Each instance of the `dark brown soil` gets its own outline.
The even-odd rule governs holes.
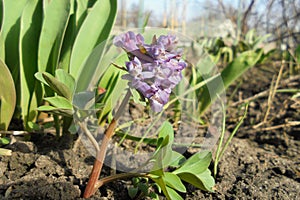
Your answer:
[[[183,195],[184,199],[296,199],[300,199],[300,126],[289,122],[300,122],[300,99],[291,99],[291,93],[277,93],[271,103],[268,117],[266,122],[260,126],[255,126],[263,121],[268,105],[268,93],[259,98],[253,100],[249,108],[249,113],[244,123],[222,158],[218,170],[216,189],[215,193],[204,192],[188,185],[188,193]],[[0,157],[0,199],[81,199],[94,159],[80,144],[75,152],[70,145],[71,139],[67,137],[58,141],[53,134],[31,134],[31,141],[17,141],[5,148],[14,150],[11,157]],[[267,71],[261,67],[252,69],[227,91],[227,97],[233,96],[229,100],[227,123],[228,132],[232,131],[243,111],[239,109],[240,104],[235,103],[269,89],[272,77],[278,73],[280,66],[275,66]],[[99,189],[91,199],[130,199],[127,194],[127,188],[130,184],[130,180],[121,180],[106,185]],[[278,87],[283,88],[300,88],[299,77],[284,75]],[[109,175],[110,169],[105,167],[101,176]],[[242,82],[238,90],[234,88]]]

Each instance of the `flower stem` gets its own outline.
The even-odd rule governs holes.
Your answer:
[[[118,110],[113,119],[110,123],[108,127],[105,132],[100,148],[97,148],[96,160],[94,162],[93,168],[83,196],[84,198],[88,198],[95,193],[98,188],[103,185],[98,186],[97,182],[99,178],[103,165],[108,145],[110,140],[114,134],[118,119],[119,119],[123,112],[127,103],[128,103],[129,100],[131,95],[129,88]]]

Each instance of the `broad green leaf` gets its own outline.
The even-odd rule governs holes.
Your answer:
[[[47,101],[52,105],[55,107],[63,109],[71,109],[73,108],[71,102],[70,104],[69,100],[63,97],[59,96],[54,96],[56,97],[51,97],[43,98]]]
[[[74,95],[73,101],[73,104],[77,109],[82,110],[90,110],[94,109],[95,103],[95,93],[91,91],[87,91],[83,92],[77,93]]]
[[[36,74],[34,75],[37,80],[38,80],[45,85],[49,86],[50,87],[46,80],[44,79],[43,74],[42,72],[36,72],[38,73],[34,73]]]
[[[178,167],[182,165],[186,160],[186,158],[181,154],[175,151],[172,151],[171,160],[170,159],[171,163],[170,161],[169,166],[174,167]]]
[[[161,162],[161,164],[159,166],[162,168],[168,167],[171,162],[173,161],[172,158],[172,146],[171,148],[172,143],[167,143],[169,144],[163,144],[163,146],[159,148],[157,147],[159,155],[160,154],[157,160],[157,162]],[[167,137],[169,137],[168,135]]]
[[[213,193],[213,188],[215,184],[215,181],[209,169],[208,169],[202,173],[197,175],[197,176],[202,182],[204,186],[208,191],[212,191]]]
[[[208,107],[216,98],[218,94],[222,93],[224,89],[225,89],[244,73],[247,70],[251,67],[252,67],[258,62],[261,57],[263,53],[263,49],[258,52],[252,51],[247,51],[242,53],[235,59],[222,71],[220,76],[218,76],[207,84],[207,87],[204,87],[202,92],[199,98],[200,106],[200,113],[203,113]]]
[[[45,11],[47,7],[51,1],[47,0],[43,0],[43,10],[45,14]]]
[[[77,33],[81,26],[87,15],[88,7],[88,2],[85,0],[76,0],[76,20],[75,18],[76,24],[76,33]]]
[[[128,61],[128,57],[127,54],[122,52],[121,55],[119,51],[116,51],[116,48],[110,47],[112,48],[108,48],[108,49],[100,60],[96,57],[93,58],[92,62],[88,62],[88,60],[85,64],[85,68],[87,68],[91,63],[97,65],[96,69],[92,78],[87,82],[89,86],[85,86],[81,88],[87,88],[89,89],[95,87],[95,85],[99,83],[99,77],[101,77],[102,78],[104,73],[106,73],[107,69],[110,68],[115,68],[115,66],[111,65],[112,60],[115,64],[122,66],[124,66],[126,61]],[[86,82],[84,78],[83,73],[79,79],[80,82]],[[96,46],[95,50],[100,51],[101,51],[100,45],[104,45],[103,44]],[[99,53],[95,53],[95,54],[96,55],[100,53],[99,51]],[[94,54],[94,51],[93,53],[90,55]],[[116,58],[115,60],[113,59]]]
[[[39,42],[38,61],[39,71],[42,72],[47,71],[53,73],[58,65],[58,61],[65,31],[67,26],[70,14],[70,0],[51,0],[48,5],[44,9],[44,16],[42,28]]]
[[[55,76],[58,80],[59,81],[66,85],[72,93],[72,96],[75,90],[75,79],[69,74],[62,69],[57,69],[55,72]]]
[[[13,115],[15,109],[16,101],[16,93],[14,83],[12,77],[8,68],[2,60],[1,58],[0,60],[0,88],[0,130],[7,130],[9,124]]]
[[[72,117],[73,115],[73,111],[69,109],[64,109],[58,108],[51,106],[47,106],[47,105],[45,106],[41,106],[36,109],[39,111],[44,112],[48,112],[52,114],[65,116],[68,117]]]
[[[20,67],[20,105],[22,109],[21,112],[24,122],[26,128],[27,126],[27,122],[34,120],[37,114],[36,110],[38,103],[42,100],[35,96],[35,92],[36,82],[34,75],[37,71],[37,62],[38,42],[39,34],[41,29],[42,17],[42,2],[38,0],[28,1],[28,2],[24,8],[23,11],[20,24],[21,24],[19,45]]]
[[[15,84],[16,84],[17,77],[19,72],[18,73],[19,67],[18,68],[19,63],[18,48],[20,28],[20,17],[25,6],[28,0],[21,0],[15,1],[7,0],[3,0],[3,20],[1,29],[0,52],[0,58],[2,58],[11,71],[12,75],[13,78],[14,76]]]
[[[168,199],[171,200],[183,200],[183,198],[173,189],[167,186],[166,189],[168,193],[169,197]]]
[[[109,67],[110,63],[106,64],[105,66],[102,62],[101,67],[99,64],[102,54],[104,50],[104,43],[102,43],[95,48],[88,57],[84,64],[83,71],[78,75],[77,82],[76,92],[81,92],[87,90],[91,90],[94,86],[95,88],[101,76],[97,76],[95,80],[95,75],[98,67],[99,68],[104,70],[103,72]],[[71,63],[70,65],[70,73],[74,76],[71,71],[72,65]]]
[[[64,97],[71,101],[73,97],[73,93],[66,85],[50,74],[46,72],[39,72],[35,74],[36,78],[43,82],[45,81],[49,87],[59,95]],[[42,80],[41,78],[41,74],[43,78]]]
[[[166,121],[161,125],[159,132],[158,137],[166,138],[168,135],[169,139],[168,137],[168,143],[172,144],[174,140],[174,131],[172,125],[171,126],[170,122]]]
[[[209,169],[206,169],[205,171],[199,174],[195,174],[188,172],[182,173],[177,175],[181,178],[180,179],[184,180],[184,181],[189,183],[202,190],[210,191],[213,192],[213,186],[215,185],[215,181],[213,177],[212,178],[211,173]]]
[[[70,60],[72,49],[76,35],[76,27],[75,14],[72,14],[69,19],[67,27],[65,33],[64,38],[61,49],[58,67],[60,69],[66,70],[64,71],[69,72],[69,67],[70,69],[69,63],[70,65]]]
[[[208,167],[211,161],[212,157],[212,156],[211,152],[206,151],[202,151],[195,154],[185,161],[181,167],[174,171],[175,174],[186,173],[184,172],[199,174],[205,171]]]
[[[102,0],[95,3],[86,17],[79,31],[74,44],[71,57],[70,64],[70,73],[77,81],[83,69],[85,69],[84,73],[91,78],[92,72],[95,72],[97,65],[93,70],[93,67],[90,67],[88,72],[84,65],[85,61],[96,46],[107,40],[115,20],[116,13],[117,7],[117,0]],[[100,51],[98,55],[98,64],[101,59],[103,52],[104,51]]]
[[[184,192],[186,192],[186,188],[185,187],[178,176],[176,174],[169,172],[165,172],[163,177],[167,185],[168,186],[180,192],[186,193]]]
[[[173,140],[174,136],[174,133],[172,125],[167,121],[166,121],[161,125],[157,142],[156,146],[156,150],[153,154],[153,159],[152,157],[153,165],[153,169],[162,169],[169,166],[172,162],[175,166],[179,163],[179,159],[178,154],[174,153],[172,149]],[[181,158],[183,157],[184,159],[183,155]]]

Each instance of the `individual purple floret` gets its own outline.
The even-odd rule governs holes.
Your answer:
[[[122,76],[122,78],[129,81],[129,86],[138,90],[143,96],[149,100],[152,111],[158,112],[162,111],[164,105],[168,102],[171,91],[182,79],[181,71],[188,65],[182,58],[182,53],[176,49],[177,41],[175,35],[163,35],[158,38],[154,36],[151,44],[145,44],[143,36],[139,34],[136,35],[132,32],[128,32],[120,35],[114,38],[114,45],[123,48],[129,55],[129,62],[126,62],[126,66],[128,74]]]

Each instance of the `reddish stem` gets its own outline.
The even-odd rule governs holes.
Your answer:
[[[110,140],[114,134],[114,131],[116,127],[118,119],[119,119],[124,110],[124,109],[130,98],[131,94],[130,90],[128,90],[120,106],[113,119],[106,130],[99,151],[97,151],[96,157],[90,177],[83,196],[84,198],[88,198],[95,193],[99,186],[97,186],[97,182],[99,178],[103,165],[108,145]]]
[[[114,118],[109,125],[109,126],[107,129],[101,144],[100,149],[97,153],[96,159],[94,162],[93,168],[87,185],[83,196],[84,198],[88,198],[95,193],[98,187],[96,187],[96,184],[99,178],[100,173],[102,168],[105,156],[107,149],[108,144],[111,137],[113,136],[114,132],[117,122]]]

